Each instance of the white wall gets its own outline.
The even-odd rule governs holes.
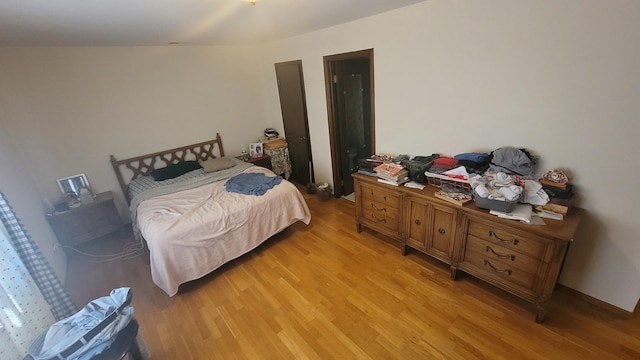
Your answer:
[[[53,251],[53,245],[56,241],[55,236],[45,219],[45,204],[41,197],[40,192],[29,172],[24,165],[24,159],[16,148],[11,136],[5,129],[1,115],[0,118],[0,174],[0,189],[20,220],[27,230],[29,234],[45,256],[60,279],[64,282],[66,273],[66,257],[63,251]]]
[[[240,155],[241,149],[260,136],[267,125],[262,115],[263,97],[255,83],[258,72],[256,49],[242,47],[165,47],[0,48],[0,113],[44,196],[53,202],[60,196],[56,179],[84,172],[95,192],[113,190],[121,213],[125,218],[129,215],[109,160],[110,153],[120,159],[212,139],[219,131],[227,155]]]
[[[526,147],[542,158],[538,171],[561,167],[572,175],[582,205],[588,213],[570,250],[560,281],[565,285],[631,312],[640,297],[640,227],[637,209],[640,199],[635,185],[640,175],[640,168],[635,157],[640,151],[640,41],[640,2],[623,0],[512,1],[508,0],[432,0],[347,24],[277,42],[265,47],[265,91],[272,106],[267,107],[268,122],[281,118],[272,66],[274,62],[302,59],[303,64],[314,164],[318,181],[332,180],[322,56],[370,48],[374,49],[376,104],[376,146],[378,151],[426,155],[434,152],[449,155],[470,151],[488,151],[507,145]]]

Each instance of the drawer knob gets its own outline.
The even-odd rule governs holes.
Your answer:
[[[375,204],[371,203],[371,207],[375,210],[383,212],[387,212],[387,211],[386,207],[382,208],[378,208]]]
[[[494,231],[490,230],[489,233],[489,237],[494,237],[501,242],[510,242],[514,244],[512,245],[516,245],[520,242],[519,241],[518,239],[503,239],[496,235],[496,234]]]
[[[383,197],[386,202],[387,198],[387,197],[385,196]]]
[[[421,225],[421,221],[419,219],[415,219],[417,220],[414,220],[414,223],[417,225]]]
[[[490,252],[496,256],[497,257],[503,259],[509,259],[512,261],[516,260],[515,259],[515,255],[506,255],[500,254],[494,251],[490,246],[486,246],[486,252]]]
[[[512,270],[508,269],[498,269],[493,266],[488,260],[484,260],[484,265],[487,266],[488,266],[497,273],[507,273],[507,275],[511,276],[512,272]]]
[[[386,224],[386,218],[379,218],[374,214],[371,215],[373,219],[377,220],[379,222]]]
[[[438,231],[438,233],[443,234],[447,233],[446,232],[443,228],[439,228]]]

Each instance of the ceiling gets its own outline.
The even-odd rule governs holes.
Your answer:
[[[91,0],[87,1],[69,0],[1,0],[0,5],[0,46],[139,46],[177,44],[192,45],[245,45],[262,43],[289,37],[337,25],[420,2],[426,0],[258,0],[254,6],[249,0]]]

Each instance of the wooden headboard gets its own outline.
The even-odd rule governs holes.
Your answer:
[[[128,182],[141,176],[148,176],[154,169],[164,167],[168,165],[188,160],[194,160],[199,161],[217,157],[224,157],[224,152],[220,135],[218,132],[215,139],[203,142],[135,157],[118,161],[112,154],[110,158],[111,163],[123,193],[128,203],[130,200],[128,197]],[[213,152],[217,147],[217,154]],[[122,172],[125,170],[126,174]]]

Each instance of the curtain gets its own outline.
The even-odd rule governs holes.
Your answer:
[[[56,321],[67,317],[75,313],[77,309],[66,290],[41,252],[15,214],[2,192],[0,192],[0,308],[0,359],[22,359],[31,343],[40,333]]]

